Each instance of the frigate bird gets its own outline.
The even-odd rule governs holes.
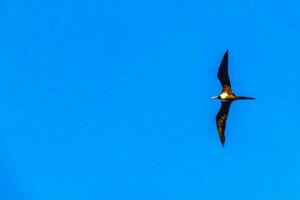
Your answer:
[[[224,146],[225,140],[225,132],[226,122],[228,115],[231,103],[236,100],[251,100],[256,99],[251,97],[236,96],[231,90],[231,86],[230,79],[228,73],[228,51],[227,49],[223,57],[218,71],[217,76],[222,86],[222,91],[219,96],[215,96],[211,98],[222,100],[221,101],[221,107],[217,115],[216,116],[216,122],[217,128],[219,135],[220,140],[223,146]]]

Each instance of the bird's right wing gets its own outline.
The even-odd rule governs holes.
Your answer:
[[[231,87],[230,78],[229,79],[228,68],[228,50],[227,50],[224,55],[223,57],[220,65],[219,68],[217,75],[218,78],[221,83],[222,86],[224,87],[226,85],[230,87]]]
[[[222,103],[222,104],[220,109],[216,117],[216,123],[220,139],[221,142],[224,147],[225,139],[225,134],[226,122],[228,115],[231,103],[231,101],[225,101],[220,103]]]

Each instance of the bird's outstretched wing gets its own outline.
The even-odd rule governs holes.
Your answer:
[[[217,75],[217,76],[223,87],[226,85],[230,87],[231,87],[230,79],[228,73],[228,51],[227,49],[223,57],[220,65],[219,68]]]
[[[225,139],[225,134],[226,122],[228,115],[231,103],[231,101],[225,101],[220,103],[222,103],[222,104],[220,109],[216,117],[216,123],[220,139],[221,142],[224,147]]]

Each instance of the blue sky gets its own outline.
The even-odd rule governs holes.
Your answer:
[[[132,200],[173,199],[198,199],[300,199],[300,166],[299,148],[300,144],[299,111],[300,37],[300,3],[296,1],[217,1],[213,0],[199,1],[168,0],[156,1],[89,0],[85,1],[57,0],[48,1],[44,0],[3,0],[0,4],[1,35],[0,62],[0,199],[60,200],[71,199],[128,199]],[[221,104],[209,97],[219,94],[221,88],[216,76],[219,64],[226,49],[229,49],[229,69],[233,91],[239,95],[257,97],[255,101],[234,102],[231,108],[227,124],[225,149],[220,144],[215,124],[215,116]]]

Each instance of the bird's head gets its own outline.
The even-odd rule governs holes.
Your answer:
[[[214,97],[210,97],[213,99],[221,99],[220,96],[212,96]]]

